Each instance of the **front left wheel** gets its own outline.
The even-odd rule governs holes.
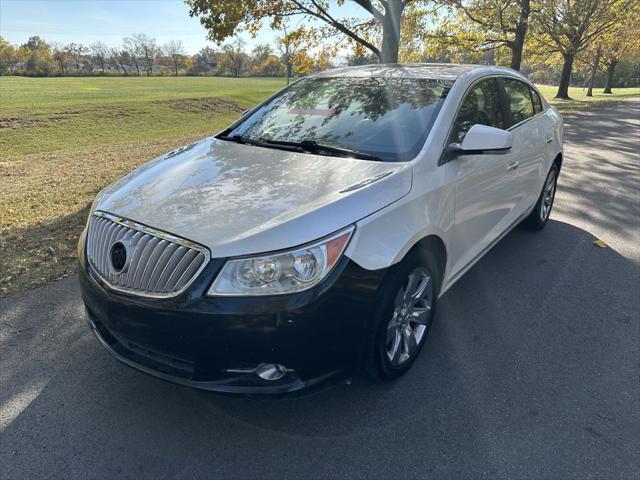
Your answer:
[[[428,252],[413,252],[391,271],[381,286],[375,308],[374,320],[370,334],[366,363],[366,369],[373,378],[387,380],[399,377],[409,369],[417,357],[425,342],[433,320],[440,283],[437,267],[434,257]]]

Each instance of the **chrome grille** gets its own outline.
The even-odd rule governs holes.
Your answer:
[[[177,295],[186,289],[206,265],[210,257],[208,249],[197,244],[104,212],[96,212],[92,218],[88,229],[86,247],[88,260],[94,272],[114,289],[140,295],[158,297],[169,297]],[[126,268],[117,274],[112,267],[110,257],[111,248],[116,241],[128,245],[127,252],[129,257]]]

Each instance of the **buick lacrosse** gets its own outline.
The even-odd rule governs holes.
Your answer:
[[[439,297],[512,228],[520,224],[534,230],[544,228],[550,214],[563,158],[563,118],[520,73],[499,67],[422,64],[418,65],[379,65],[329,70],[299,80],[251,110],[224,131],[158,157],[102,190],[95,200],[79,244],[82,294],[90,327],[104,347],[120,361],[151,375],[194,387],[227,393],[280,394],[347,379],[362,368],[380,379],[394,379],[408,370],[425,344]]]

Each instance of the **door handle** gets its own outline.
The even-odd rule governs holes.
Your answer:
[[[507,171],[512,171],[518,168],[519,164],[517,161],[515,161],[511,163],[507,166]]]
[[[549,138],[548,136],[545,140],[545,143],[549,144],[550,143],[553,141],[553,137],[551,135]]]

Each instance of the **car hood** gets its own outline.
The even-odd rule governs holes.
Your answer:
[[[381,162],[323,156],[250,146],[209,138],[160,157],[140,167],[105,189],[96,203],[96,209],[114,214],[207,246],[215,257],[229,257],[271,251],[300,245],[320,238],[344,227],[390,204],[408,193],[411,187],[411,169],[408,164]]]

